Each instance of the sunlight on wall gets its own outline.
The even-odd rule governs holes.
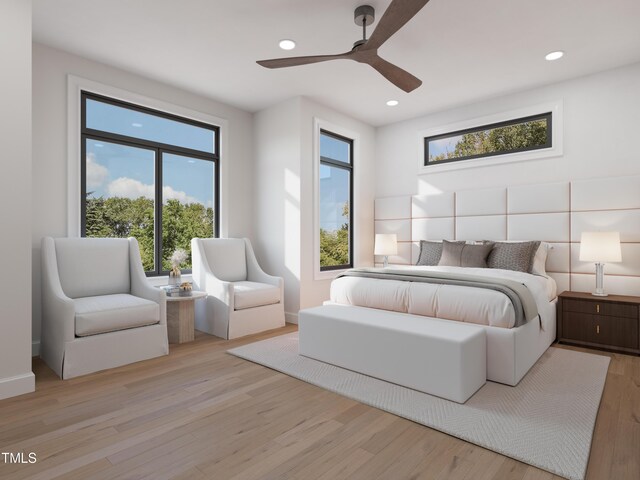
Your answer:
[[[418,176],[418,194],[425,195],[437,195],[443,193],[442,190],[432,185],[423,178]]]
[[[293,172],[289,169],[285,169],[284,176],[284,187],[285,192],[284,205],[284,227],[285,231],[284,242],[284,254],[285,266],[296,278],[300,279],[300,179],[298,174]]]

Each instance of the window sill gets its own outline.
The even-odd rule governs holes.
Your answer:
[[[339,274],[349,270],[349,268],[342,269],[330,270],[324,271],[320,271],[316,270],[314,276],[314,280],[319,281],[332,280]]]

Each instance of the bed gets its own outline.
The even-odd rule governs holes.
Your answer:
[[[556,331],[556,283],[551,277],[501,269],[430,266],[410,266],[401,268],[383,269],[362,269],[372,273],[373,277],[384,276],[391,278],[373,278],[369,276],[353,276],[348,273],[332,281],[329,304],[348,305],[393,311],[419,316],[471,323],[478,325],[485,329],[487,337],[487,380],[515,386],[555,339]],[[514,303],[504,293],[490,289],[468,286],[410,281],[394,278],[403,273],[410,276],[421,272],[442,272],[448,274],[462,273],[466,276],[491,279],[504,279],[523,284],[531,294],[539,314],[517,325]]]
[[[376,234],[397,234],[398,254],[388,257],[392,268],[417,269],[422,241],[439,241],[446,239],[468,242],[482,240],[509,242],[540,240],[550,245],[544,276],[487,269],[477,273],[524,281],[533,293],[540,316],[539,321],[529,321],[520,326],[515,325],[506,300],[497,294],[473,292],[467,288],[439,288],[436,295],[433,288],[415,285],[401,286],[364,279],[338,278],[332,283],[330,302],[346,306],[366,304],[370,308],[406,309],[407,314],[418,316],[433,315],[481,326],[487,333],[487,379],[515,386],[553,341],[556,333],[555,296],[564,291],[590,291],[594,286],[593,264],[579,261],[579,244],[582,231],[612,230],[620,231],[623,248],[623,263],[607,265],[606,285],[609,292],[622,295],[636,295],[640,288],[640,197],[639,193],[640,176],[606,177],[550,183],[454,191],[444,191],[426,188],[428,193],[377,198],[375,202],[374,223]],[[376,265],[382,266],[382,257],[376,257]]]

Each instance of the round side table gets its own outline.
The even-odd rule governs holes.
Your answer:
[[[195,313],[195,301],[207,296],[206,292],[198,291],[192,291],[190,296],[166,296],[167,306],[167,327],[169,344],[178,344],[193,341],[195,329],[194,325]]]

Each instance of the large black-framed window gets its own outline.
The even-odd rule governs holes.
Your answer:
[[[328,271],[353,267],[353,247],[354,243],[353,214],[354,205],[353,198],[353,148],[354,140],[320,128],[319,203],[320,271]]]
[[[219,237],[220,184],[219,127],[86,91],[81,91],[81,235],[89,237],[135,237],[139,242],[144,269],[148,276],[166,275],[171,268],[170,258],[175,249],[184,249],[189,257],[181,266],[184,272],[191,271],[190,239],[194,237]]]
[[[549,148],[553,147],[552,130],[552,112],[544,113],[470,128],[427,137],[424,138],[424,166],[436,165],[473,159]]]

